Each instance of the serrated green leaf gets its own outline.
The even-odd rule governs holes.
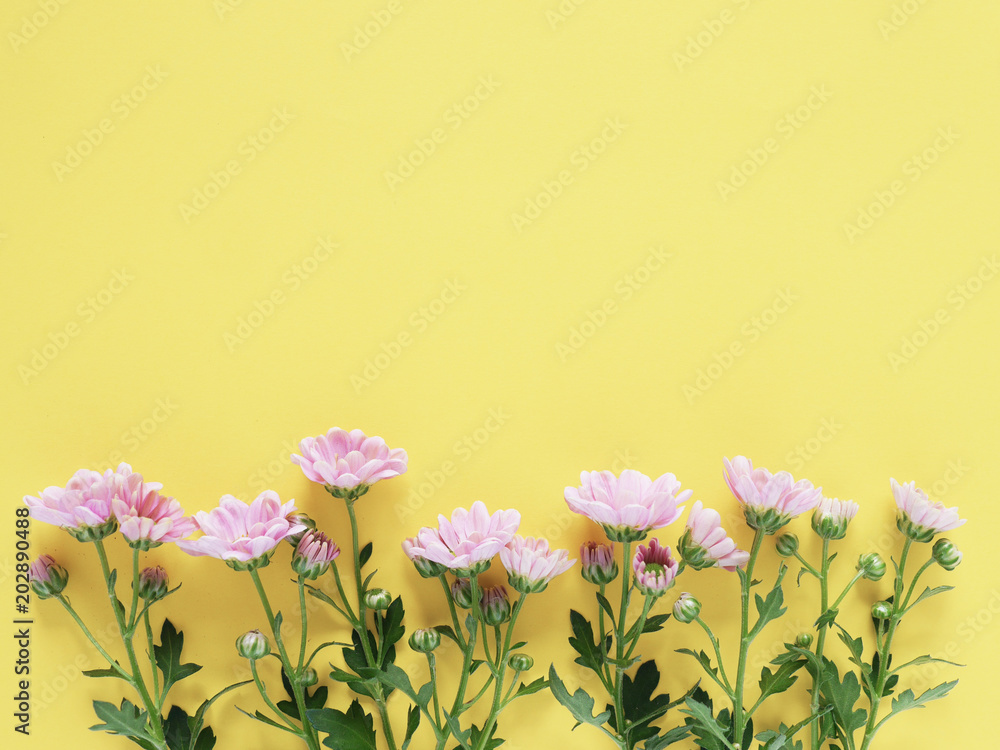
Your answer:
[[[144,740],[148,742],[154,740],[146,731],[148,715],[124,698],[119,707],[105,701],[93,701],[93,707],[96,714],[104,723],[89,727],[93,731],[101,731]]]
[[[170,750],[189,750],[191,743],[191,733],[190,718],[181,707],[173,705],[163,723],[165,741]]]
[[[418,694],[414,689],[407,673],[399,667],[393,664],[388,664],[384,670],[378,674],[378,679],[385,685],[399,690],[411,700],[423,708],[426,708],[426,703],[420,703]]]
[[[252,714],[245,710],[237,706],[236,705],[236,710],[251,718],[273,727],[287,732],[290,731],[289,727],[274,720],[257,710]]]
[[[419,726],[421,715],[420,707],[413,706],[408,709],[407,718],[407,725],[402,746],[402,750],[406,750],[415,732]]]
[[[846,672],[841,680],[835,663],[825,659],[822,680],[820,686],[821,692],[827,703],[832,706],[832,715],[837,725],[848,735],[866,724],[867,718],[867,713],[863,708],[853,709],[861,694],[861,687],[856,674],[852,672]]]
[[[549,686],[548,680],[544,677],[540,677],[530,683],[526,684],[522,682],[514,696],[516,697],[520,697],[532,694],[543,690]]]
[[[917,666],[932,663],[937,663],[946,664],[957,667],[964,667],[965,665],[938,658],[927,655],[922,655],[892,670],[893,674],[897,673],[908,667]]]
[[[719,743],[730,750],[734,750],[734,746],[727,738],[723,729],[713,715],[710,708],[693,697],[689,697],[685,701],[686,709],[682,709],[681,713],[687,714],[693,718],[696,726],[704,730]]]
[[[829,609],[821,615],[814,623],[814,627],[821,628],[832,624],[839,613],[839,609]]]
[[[664,623],[668,621],[671,615],[670,613],[656,615],[647,618],[642,629],[642,633],[649,633],[656,632],[662,629]]]
[[[755,604],[758,614],[758,619],[751,631],[752,636],[759,634],[768,623],[779,618],[787,611],[783,604],[783,594],[781,586],[781,576],[768,594],[766,598],[762,598],[759,594],[755,594]]]
[[[671,729],[664,734],[647,739],[642,750],[662,750],[670,745],[685,739],[691,734],[687,726],[679,726]]]
[[[594,698],[580,687],[571,696],[556,672],[554,666],[550,666],[549,675],[549,686],[553,695],[563,706],[567,708],[578,723],[584,723],[599,727],[606,723],[611,715],[611,711],[604,711],[596,715],[593,714],[594,704]]]
[[[916,696],[909,688],[892,699],[890,716],[908,710],[921,707],[931,701],[943,698],[957,685],[958,680],[940,684],[923,692],[920,696]],[[880,724],[890,717],[886,716]]]
[[[329,734],[323,741],[324,745],[335,750],[376,750],[376,739],[373,717],[365,712],[358,701],[354,699],[347,712],[329,708],[307,710],[307,718],[316,730]]]
[[[908,611],[920,603],[920,602],[942,593],[952,590],[954,586],[939,586],[932,588],[928,587],[910,604],[906,607],[906,611]]]
[[[156,663],[163,675],[163,681],[162,694],[166,694],[175,683],[198,672],[202,667],[194,663],[181,664],[180,660],[183,648],[184,637],[181,632],[177,631],[169,619],[165,619],[161,628],[160,638],[161,642],[153,646]]]
[[[788,661],[779,666],[773,673],[767,667],[763,667],[759,683],[760,695],[759,702],[761,703],[768,697],[788,690],[798,679],[795,673],[805,665],[805,660],[799,661]]]
[[[570,613],[571,624],[574,634],[569,640],[570,645],[574,648],[579,655],[575,662],[592,670],[599,673],[603,665],[604,658],[595,639],[592,624],[580,613],[572,609]]]

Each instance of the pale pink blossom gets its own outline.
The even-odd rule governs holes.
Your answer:
[[[489,567],[490,560],[512,539],[520,523],[520,513],[515,510],[499,510],[491,516],[482,501],[476,501],[469,510],[462,508],[455,509],[450,520],[441,514],[438,518],[438,528],[424,527],[418,533],[408,553],[443,565],[463,577],[480,572]]]
[[[304,438],[300,443],[301,455],[292,454],[291,461],[298,464],[308,479],[334,489],[340,493],[361,487],[365,488],[381,480],[405,473],[407,469],[407,455],[404,449],[389,449],[382,437],[368,437],[359,429],[348,432],[335,426],[324,435]]]
[[[967,519],[960,519],[957,506],[949,508],[937,501],[931,501],[924,491],[916,487],[915,482],[899,484],[895,479],[891,479],[891,486],[897,507],[897,525],[904,534],[915,541],[928,543],[936,534],[955,529],[965,524]]]
[[[268,490],[262,493],[249,505],[230,495],[223,496],[218,507],[208,512],[200,511],[195,514],[195,521],[198,528],[204,535],[198,539],[177,541],[177,546],[192,556],[210,556],[224,560],[233,567],[239,569],[249,569],[265,565],[276,546],[286,537],[304,530],[306,526],[288,518],[297,511],[293,499],[283,504],[276,492]]]
[[[738,456],[731,461],[724,459],[725,479],[730,489],[743,508],[748,525],[771,535],[796,516],[816,508],[822,497],[821,488],[816,488],[807,480],[795,481],[790,473],[782,471],[772,475],[768,470],[762,468],[754,469],[751,461],[743,456]]]
[[[848,500],[842,501],[836,498],[823,498],[815,510],[812,517],[812,528],[820,537],[830,540],[837,540],[845,537],[849,523],[859,511],[859,506],[856,502]]]
[[[569,569],[577,561],[568,558],[568,551],[563,549],[550,550],[548,541],[544,538],[524,537],[517,535],[499,552],[501,562],[508,573],[509,582],[514,589],[522,593],[535,593],[544,590],[553,578]]]
[[[661,546],[657,538],[652,538],[648,546],[639,544],[634,556],[632,564],[636,585],[640,592],[648,596],[660,596],[672,586],[679,571],[679,562],[672,557],[670,548]]]
[[[619,570],[614,555],[614,544],[603,544],[593,541],[588,541],[580,546],[581,564],[581,575],[586,581],[600,585],[605,585],[611,582],[618,576]]]
[[[117,486],[111,503],[113,512],[120,526],[120,530],[132,546],[142,549],[148,549],[164,543],[179,541],[196,531],[194,519],[184,516],[184,510],[174,498],[161,495],[158,490],[162,485],[145,482],[140,474],[132,472],[127,474],[116,474],[114,480]]]
[[[25,496],[24,501],[29,508],[31,517],[39,521],[64,528],[81,541],[97,541],[114,532],[117,524],[111,506],[120,481],[133,473],[129,464],[121,463],[117,470],[108,469],[104,473],[83,469],[76,472],[65,487],[50,486],[41,492],[39,497]],[[149,488],[162,489],[159,483],[150,483]]]
[[[68,572],[64,569],[49,555],[43,554],[29,566],[28,577],[29,583],[33,591],[42,599],[48,598],[59,595],[65,588],[68,581]]]
[[[295,572],[311,580],[315,580],[328,570],[332,562],[339,556],[340,552],[339,546],[322,532],[317,530],[311,530],[304,533],[299,542],[293,555],[292,567]]]
[[[692,490],[680,491],[680,484],[673,474],[666,473],[654,481],[636,470],[624,470],[618,478],[611,471],[581,472],[581,486],[565,488],[564,497],[571,510],[586,516],[602,526],[611,541],[632,541],[643,539],[649,530],[664,527],[676,521],[684,509],[677,504],[691,497]]]
[[[731,572],[745,565],[749,558],[749,552],[737,548],[736,542],[729,537],[721,525],[721,515],[711,508],[703,508],[701,501],[696,501],[692,508],[686,523],[686,530],[678,542],[679,551],[686,564],[696,569],[719,567]]]

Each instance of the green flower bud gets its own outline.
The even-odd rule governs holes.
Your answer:
[[[316,530],[317,525],[314,519],[302,512],[298,512],[287,519],[292,525],[299,524],[305,525],[306,529],[292,535],[285,537],[285,541],[289,543],[293,548],[297,547],[303,536],[309,531]]]
[[[441,642],[441,635],[436,629],[418,629],[412,633],[408,641],[410,648],[419,653],[430,653],[437,649]]]
[[[934,544],[932,550],[932,554],[935,561],[943,568],[948,571],[953,571],[960,563],[962,559],[962,553],[953,542],[945,538],[940,538]]]
[[[799,550],[799,538],[793,533],[783,533],[776,540],[776,550],[779,555],[783,557],[791,557]]]
[[[50,555],[42,555],[29,566],[29,582],[32,589],[41,600],[59,595],[65,588],[68,582],[68,572],[56,563]]]
[[[614,544],[601,544],[591,541],[583,543],[580,549],[582,563],[581,568],[581,575],[587,581],[597,585],[608,584],[615,580],[620,572],[614,556]]]
[[[298,680],[299,684],[305,687],[309,687],[316,684],[318,681],[318,675],[315,669],[309,667],[300,675]]]
[[[168,575],[164,568],[159,566],[145,568],[140,574],[138,585],[138,595],[145,601],[155,601],[164,597],[168,590]]]
[[[887,601],[879,601],[872,605],[871,611],[872,617],[878,620],[885,620],[890,618],[893,613],[893,606]]]
[[[508,659],[509,666],[516,671],[522,672],[530,670],[533,667],[534,661],[532,657],[526,654],[518,653],[510,655]]]
[[[807,632],[803,632],[798,634],[795,640],[795,645],[801,648],[805,649],[810,647],[813,641],[813,635]]]
[[[873,553],[862,554],[859,558],[856,569],[863,574],[867,580],[876,581],[880,580],[886,572],[886,564],[879,554],[872,552]]]
[[[701,604],[699,600],[689,593],[685,592],[678,597],[673,606],[673,614],[676,620],[682,623],[690,623],[695,620],[700,613],[701,609]]]
[[[270,645],[266,636],[258,630],[252,630],[239,637],[236,641],[236,647],[239,655],[252,661],[263,658],[270,653]]]
[[[500,586],[486,588],[482,593],[479,608],[482,619],[488,626],[497,626],[507,621],[511,613],[511,605],[505,587]]]
[[[464,609],[471,609],[473,605],[471,584],[469,579],[465,578],[458,578],[451,584],[451,593],[456,605]]]
[[[364,599],[366,607],[375,610],[385,610],[390,606],[392,599],[391,595],[386,589],[376,588],[366,592]]]

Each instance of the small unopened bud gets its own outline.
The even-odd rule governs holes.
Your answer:
[[[431,629],[418,629],[412,633],[408,641],[410,648],[419,653],[430,653],[437,649],[441,642],[441,635],[437,630]]]
[[[339,547],[322,532],[314,530],[310,530],[303,533],[292,557],[291,565],[294,572],[306,579],[315,580],[325,573],[340,553]]]
[[[844,501],[834,498],[824,498],[815,510],[812,519],[812,529],[822,538],[828,540],[837,540],[845,538],[849,524],[858,511],[859,505],[851,500]]]
[[[934,544],[932,550],[932,554],[935,561],[943,568],[948,571],[953,571],[960,563],[962,559],[962,553],[954,543],[945,538],[940,538]]]
[[[166,594],[168,590],[168,574],[162,566],[146,567],[139,575],[138,590],[139,597],[146,601],[152,602],[163,598]]]
[[[392,600],[391,594],[387,590],[380,588],[375,588],[366,592],[364,599],[366,607],[375,610],[387,610]]]
[[[620,572],[614,556],[614,544],[602,544],[592,541],[587,541],[580,547],[581,561],[581,575],[587,581],[597,585],[608,584],[615,580]]]
[[[776,550],[779,555],[783,557],[791,557],[799,550],[799,538],[793,533],[783,533],[776,540]]]
[[[673,614],[676,620],[682,623],[691,623],[697,618],[701,610],[701,602],[690,593],[684,592],[678,597],[673,606]]]
[[[480,603],[480,613],[483,620],[488,626],[497,626],[507,621],[511,613],[511,607],[505,587],[501,585],[487,588],[483,591]]]
[[[872,605],[871,611],[872,617],[878,620],[885,620],[890,618],[893,613],[893,606],[887,601],[879,601]]]
[[[303,530],[292,535],[285,537],[285,541],[289,543],[293,548],[297,547],[303,536],[310,531],[316,530],[317,526],[316,521],[305,513],[300,512],[292,515],[288,519],[289,523],[295,525],[299,524],[307,526]]]
[[[810,647],[813,641],[813,635],[807,632],[803,632],[798,634],[795,640],[795,645],[804,649]]]
[[[44,599],[56,596],[64,590],[68,582],[68,572],[56,563],[50,555],[42,555],[29,566],[29,581],[32,589],[40,599]]]
[[[873,552],[871,553],[862,554],[859,558],[856,569],[861,572],[864,578],[873,581],[878,581],[886,574],[886,566],[885,562],[879,554]]]
[[[471,609],[473,605],[472,590],[470,579],[464,578],[458,578],[451,584],[451,593],[456,605],[464,609]]]
[[[534,660],[531,656],[521,653],[510,654],[508,661],[509,666],[516,671],[521,672],[530,670],[534,664]]]
[[[236,647],[239,655],[252,661],[266,657],[270,652],[270,645],[266,636],[260,630],[252,630],[239,637],[236,641]]]
[[[309,667],[304,670],[298,679],[299,684],[305,687],[309,687],[316,684],[318,681],[318,676],[317,671],[313,668]]]

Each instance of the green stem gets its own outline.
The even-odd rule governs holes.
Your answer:
[[[121,677],[131,684],[133,683],[132,676],[121,667],[99,643],[87,627],[64,595],[60,593],[56,597],[81,629],[84,634],[95,648],[107,661],[111,669],[117,671]]]
[[[893,612],[889,620],[886,632],[879,651],[879,668],[870,702],[869,718],[866,724],[861,746],[861,750],[868,750],[873,740],[878,723],[878,710],[885,691],[885,687],[889,674],[889,656],[894,635],[902,615],[902,604],[901,600],[903,588],[905,567],[912,541],[908,536],[904,543],[894,585]]]
[[[260,678],[257,669],[256,660],[250,659],[250,666],[253,678],[260,694],[265,702],[276,716],[286,722],[295,734],[301,738],[306,739],[301,728],[297,726],[272,702],[267,693],[266,688]]]
[[[153,696],[158,709],[162,709],[163,701],[165,697],[160,695],[157,663],[155,657],[154,643],[153,634],[148,614],[148,610],[144,610],[142,616],[147,639],[148,653],[151,668],[153,685]]]
[[[426,655],[429,670],[430,680],[432,687],[432,695],[434,708],[436,729],[440,730],[442,723],[442,718],[440,710],[440,705],[437,681],[437,677],[436,660],[433,653],[427,652]]]
[[[650,609],[654,601],[654,597],[646,596],[644,602],[643,610],[637,622],[636,633],[625,656],[626,660],[630,659],[637,645],[642,634],[645,623]]]
[[[623,664],[625,656],[625,625],[629,603],[631,586],[630,576],[631,566],[631,541],[622,542],[623,552],[622,576],[620,608],[616,636],[616,656],[614,690],[613,698],[615,710],[617,733],[619,741],[625,744],[625,726],[626,722],[623,697],[623,677],[625,670]]]
[[[609,693],[613,693],[613,683],[610,668],[607,662],[607,633],[605,627],[605,614],[604,607],[599,604],[598,611],[600,640],[599,645],[602,658],[601,661],[601,670],[598,674]],[[600,583],[600,594],[605,597],[606,587],[606,583]]]
[[[300,648],[298,666],[298,670],[301,674],[305,661],[305,656],[307,644],[307,634],[308,624],[305,595],[304,580],[303,576],[298,575],[298,586],[300,610],[300,626],[301,630],[300,635]]]
[[[498,626],[496,630],[497,640],[497,676],[493,700],[488,717],[481,735],[481,739],[475,750],[484,750],[488,745],[490,736],[494,730],[500,712],[507,662],[516,621],[528,594],[522,593],[513,608],[502,647],[500,645],[500,632]]]
[[[251,569],[250,574],[262,604],[272,633],[279,651],[281,663],[290,683],[302,726],[301,733],[310,750],[319,750],[318,735],[306,717],[306,709],[303,692],[303,688],[299,680],[300,671],[292,666],[280,632],[280,628],[276,627],[275,616],[257,570]]]
[[[825,622],[819,626],[819,631],[817,636],[815,653],[818,665],[817,672],[814,676],[811,694],[811,715],[814,716],[818,713],[822,672],[822,663],[827,627]],[[825,615],[828,610],[829,582],[829,568],[830,564],[829,553],[829,539],[824,537],[822,547],[821,572],[819,577],[820,585],[820,615]],[[813,750],[819,750],[822,742],[820,722],[818,720],[811,723],[811,737]]]
[[[438,576],[444,590],[446,599],[448,603],[453,624],[453,628],[461,648],[465,649],[465,639],[462,633],[454,600],[451,590],[444,573]]]
[[[863,571],[859,571],[855,575],[830,607],[830,609],[837,609],[843,600],[856,583],[865,576]]]
[[[331,568],[334,574],[336,584],[343,604],[346,611],[338,609],[349,621],[354,629],[361,629],[356,614],[351,606],[342,582],[337,566],[332,563]]]
[[[935,564],[936,562],[932,556],[917,572],[913,578],[901,605],[901,613],[902,613],[909,609],[909,603],[918,581],[927,568]]]
[[[478,611],[479,591],[478,580],[476,576],[469,577],[472,603],[471,613],[473,622],[466,645],[459,685],[452,708],[451,715],[456,718],[463,709],[465,692],[467,688],[470,670],[476,643],[478,627]]]
[[[132,640],[134,634],[124,621],[124,611],[110,582],[111,572],[102,539],[94,542],[97,551],[104,575],[109,598],[122,642],[129,660],[133,678],[132,683],[139,694],[146,711],[153,733],[153,738],[159,748],[166,748],[161,717],[157,706],[152,699],[145,684],[138,662],[133,645]],[[133,582],[133,586],[137,588],[138,583],[137,576]]]
[[[743,705],[744,686],[749,648],[751,641],[749,627],[749,608],[750,590],[753,579],[753,571],[765,534],[758,529],[755,534],[750,554],[741,584],[741,630],[739,658],[733,705],[733,743],[742,748],[742,739],[745,731],[747,720]]]
[[[700,616],[696,616],[695,620],[705,631],[711,641],[719,668],[719,674],[721,681],[713,675],[712,675],[715,680],[727,693],[730,700],[734,700],[734,695],[732,686],[726,674],[723,663],[720,646],[720,642],[706,622]]]

